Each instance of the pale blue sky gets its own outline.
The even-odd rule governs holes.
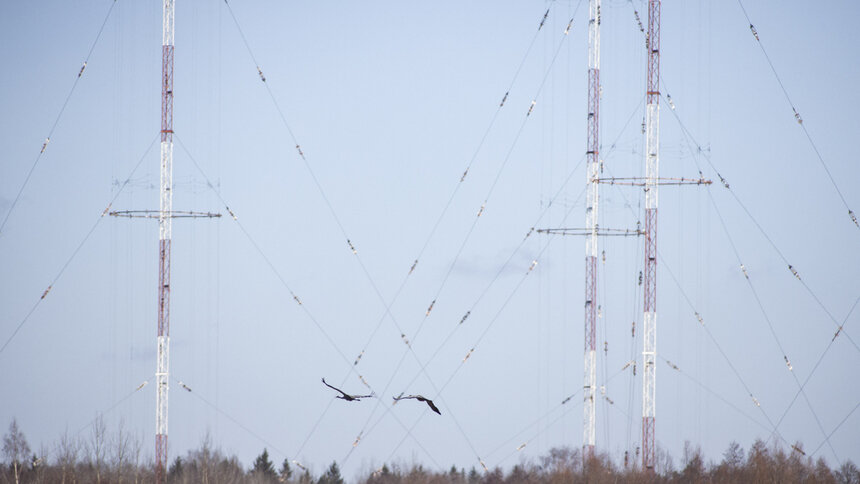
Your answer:
[[[298,308],[265,261],[231,218],[174,222],[171,374],[256,435],[173,384],[170,411],[170,459],[197,445],[205,433],[246,464],[266,446],[278,462],[287,454],[320,470],[337,459],[351,476],[390,458],[433,466],[511,465],[558,445],[581,445],[581,406],[556,408],[582,385],[583,240],[534,234],[514,251],[585,152],[587,0],[580,5],[569,37],[561,34],[580,2],[552,2],[550,14],[467,177],[391,312],[412,339],[502,165],[498,184],[413,347],[422,361],[431,357],[513,252],[511,262],[426,370],[437,387],[444,385],[473,345],[475,350],[437,400],[444,415],[425,415],[402,446],[403,430],[389,413],[343,462],[377,402],[334,402],[305,446],[301,446],[333,396],[318,379],[340,384],[354,359],[385,311],[288,135],[223,2],[178,1],[176,7],[175,130],[251,235],[305,305]],[[484,134],[549,2],[230,2],[249,43],[325,194],[384,299],[393,297]],[[860,237],[796,121],[736,2],[663,2],[663,80],[682,120],[764,231],[840,323],[860,294]],[[50,283],[156,136],[160,117],[161,4],[119,0],[34,175],[0,236],[0,337],[4,342]],[[154,374],[158,231],[155,222],[105,218],[0,358],[0,427],[16,416],[34,448],[81,428]],[[798,388],[738,265],[705,187],[666,187],[660,193],[658,298],[658,353],[767,428],[767,422],[697,320],[668,271],[672,273],[770,419],[778,420]],[[855,31],[860,8],[853,2],[748,1],[744,3],[779,74],[850,206],[858,212],[856,145],[860,40]],[[0,144],[0,204],[4,218],[86,56],[111,2],[6,2],[0,8]],[[835,333],[835,325],[784,263],[704,160],[699,158],[713,198],[801,383]],[[603,1],[601,135],[606,169],[614,176],[640,176],[643,170],[641,123],[645,72],[644,42],[628,1]],[[663,362],[658,367],[657,439],[679,460],[685,439],[699,444],[715,460],[733,439],[745,446],[770,433]],[[641,322],[641,240],[614,238],[601,241],[608,257],[601,274],[601,383],[642,351],[639,338],[631,348],[630,321]],[[806,394],[828,434],[858,403],[858,349],[840,335],[807,386]],[[605,385],[612,401],[598,404],[597,446],[617,458],[639,444],[641,380],[627,369]],[[386,318],[357,369],[380,392],[404,350],[397,328]],[[176,210],[225,211],[183,149],[176,144]],[[662,109],[661,176],[697,176],[696,160],[665,102]],[[152,453],[155,398],[151,384],[104,416],[111,427],[124,420]],[[113,209],[157,209],[158,149],[152,150],[114,204]],[[579,167],[537,228],[582,225],[585,172]],[[635,226],[639,191],[603,186],[601,227]],[[824,440],[802,396],[779,427],[784,438],[813,450]],[[860,460],[860,414],[854,413],[830,439],[840,459]],[[382,401],[401,392],[436,394],[424,375],[408,386],[419,366],[408,356]],[[408,426],[424,407],[402,403],[393,413]],[[550,73],[519,139],[517,133],[546,72]],[[847,333],[860,342],[856,312],[847,322]],[[333,338],[336,349],[301,309],[305,308]],[[353,374],[344,389],[357,393],[365,389]],[[539,264],[515,292],[522,276],[539,253]],[[539,424],[504,444],[536,419]],[[817,453],[835,462],[826,445]],[[632,2],[645,20],[642,1]]]

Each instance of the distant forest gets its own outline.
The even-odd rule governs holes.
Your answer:
[[[506,472],[500,468],[485,469],[451,467],[448,471],[430,470],[418,464],[389,463],[355,476],[356,484],[501,484],[646,483],[825,483],[860,484],[860,469],[849,459],[832,469],[822,456],[816,459],[807,455],[799,442],[788,449],[756,440],[746,452],[738,443],[731,443],[718,461],[706,460],[699,448],[686,444],[677,464],[671,456],[659,450],[655,472],[644,472],[634,459],[618,462],[604,454],[599,454],[584,463],[579,449],[557,448],[534,460],[522,461]],[[143,458],[142,440],[121,427],[109,433],[102,420],[97,419],[85,437],[72,436],[67,433],[51,446],[33,450],[14,419],[3,437],[3,465],[0,474],[3,483],[97,483],[151,483],[155,481],[155,468],[151,457]],[[199,447],[173,459],[167,471],[167,482],[173,484],[199,483],[206,484],[342,484],[346,482],[336,462],[331,463],[320,475],[316,475],[299,463],[286,459],[278,466],[265,448],[247,468],[234,456],[228,456],[212,444],[211,439],[205,436]]]

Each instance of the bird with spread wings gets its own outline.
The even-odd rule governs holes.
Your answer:
[[[328,387],[342,394],[334,398],[342,399],[346,401],[359,401],[364,398],[371,398],[375,396],[374,394],[366,395],[352,395],[348,394],[337,388],[327,383],[323,377],[321,382]]]
[[[442,415],[440,411],[433,402],[433,401],[421,395],[409,395],[405,396],[401,395],[393,398],[395,402],[402,400],[409,399],[413,399],[417,400],[421,402],[425,402],[429,406],[432,411],[440,415]]]

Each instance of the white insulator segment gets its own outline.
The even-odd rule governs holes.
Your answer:
[[[643,377],[643,417],[656,417],[655,413],[656,361],[656,312],[644,312],[644,327],[643,338],[644,342],[643,359],[644,372]]]
[[[656,209],[658,206],[658,199],[657,180],[659,176],[659,104],[653,103],[647,105],[646,114],[646,184],[645,189],[646,209]]]
[[[584,373],[586,377],[586,382],[584,386],[584,394],[583,399],[585,408],[583,416],[583,445],[588,446],[594,446],[596,434],[595,425],[596,421],[595,412],[595,401],[594,397],[596,386],[596,352],[592,350],[587,352],[584,359]]]
[[[522,449],[526,447],[527,444],[525,443],[521,443],[516,449],[517,451],[521,451]]]
[[[166,46],[174,46],[174,0],[164,0],[163,5],[163,35],[162,44]]]
[[[158,346],[156,379],[157,389],[157,405],[156,434],[167,435],[168,425],[168,404],[167,397],[169,386],[169,336],[157,336],[157,343]]]
[[[599,27],[600,23],[600,0],[594,0],[589,2],[589,15],[588,38],[589,45],[588,64],[589,69],[600,69],[600,31]]]
[[[159,234],[160,240],[169,240],[172,236],[172,220],[171,216],[172,208],[172,186],[173,169],[172,165],[173,151],[173,144],[170,140],[161,142],[161,158],[160,195]]]

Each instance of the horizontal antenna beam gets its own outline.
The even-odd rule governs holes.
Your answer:
[[[109,212],[109,216],[129,218],[137,218],[160,219],[163,213],[166,218],[218,218],[222,216],[220,213],[186,211],[167,211],[163,212],[156,210],[128,210],[124,211],[113,211]]]

